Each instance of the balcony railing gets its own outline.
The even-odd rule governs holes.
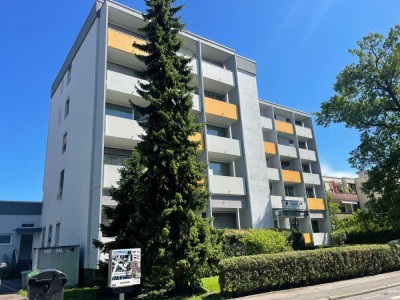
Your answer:
[[[243,178],[239,177],[222,176],[216,175],[211,175],[209,176],[210,186],[210,191],[212,194],[233,195],[242,196],[246,194],[245,189],[245,183]]]
[[[275,127],[278,132],[281,132],[289,134],[294,134],[294,132],[293,125],[290,123],[282,121],[276,120],[275,121]]]
[[[303,200],[301,201],[297,200],[282,200],[282,207],[283,209],[292,210],[305,210],[307,209],[307,205],[303,198]],[[288,197],[286,197],[286,199],[290,198]]]
[[[239,140],[223,137],[212,135],[207,135],[208,150],[209,158],[210,160],[227,161],[232,161],[242,156],[241,149]]]
[[[296,171],[286,170],[282,170],[283,181],[286,182],[299,183],[303,182],[301,180],[300,172]]]

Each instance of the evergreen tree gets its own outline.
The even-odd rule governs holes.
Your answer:
[[[144,51],[147,55],[135,55],[147,66],[141,75],[144,81],[139,85],[138,92],[150,104],[145,108],[134,107],[147,117],[140,123],[146,132],[122,171],[118,188],[112,189],[111,196],[118,204],[115,210],[107,209],[106,213],[110,221],[109,226],[102,226],[103,233],[116,237],[116,241],[108,244],[96,243],[105,250],[115,247],[142,247],[142,276],[146,285],[152,288],[165,288],[168,283],[173,283],[174,290],[179,293],[185,293],[198,288],[202,272],[218,253],[208,220],[199,215],[205,208],[209,194],[203,185],[204,179],[204,165],[196,160],[199,154],[199,142],[194,142],[189,138],[201,131],[202,125],[196,122],[196,118],[191,112],[192,104],[191,69],[189,65],[190,60],[176,53],[183,45],[177,34],[185,27],[175,15],[183,6],[172,7],[173,0],[147,0],[148,9],[143,18],[149,23],[142,29],[148,40],[145,45],[133,44],[140,50]]]

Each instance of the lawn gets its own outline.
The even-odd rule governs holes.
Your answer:
[[[220,295],[220,290],[218,281],[218,277],[202,278],[202,285],[206,292],[202,294],[192,296],[178,297],[171,297],[170,295],[166,295],[162,293],[158,293],[143,295],[140,296],[136,299],[145,300],[164,300],[168,299],[177,300],[212,300],[223,299]],[[106,290],[99,287],[85,287],[83,288],[69,288],[65,289],[64,296],[64,300],[109,300],[118,299],[118,295],[112,295]],[[21,290],[19,293],[26,296],[26,291]],[[131,298],[126,297],[127,300]]]

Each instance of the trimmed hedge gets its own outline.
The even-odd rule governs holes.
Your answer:
[[[249,294],[264,291],[303,286],[376,274],[393,271],[400,270],[400,249],[384,245],[364,245],[360,246],[353,246],[283,253],[268,255],[261,255],[223,259],[219,265],[219,281],[222,292],[226,294]]]
[[[224,257],[230,257],[245,256],[246,254],[246,248],[244,242],[244,238],[247,233],[248,235],[248,231],[244,230],[239,230],[229,229],[227,230],[223,230],[222,235],[222,252]]]

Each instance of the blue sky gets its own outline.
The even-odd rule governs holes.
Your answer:
[[[308,112],[318,111],[321,101],[329,99],[333,92],[332,87],[336,76],[345,65],[354,61],[347,49],[355,47],[357,41],[370,32],[385,33],[399,21],[400,1],[393,0],[195,0],[188,0],[181,14],[188,30],[236,50],[236,53],[257,61],[259,94],[261,98]],[[92,0],[53,1],[47,0],[29,2],[18,0],[2,2],[1,18],[0,77],[0,142],[0,200],[41,200],[49,106],[50,87],[81,27],[92,5]],[[339,125],[333,125],[329,128],[316,127],[316,134],[323,170],[334,175],[350,175],[355,172],[347,165],[348,153],[358,145],[358,133]],[[145,7],[142,0],[120,0],[121,3],[142,11]]]

